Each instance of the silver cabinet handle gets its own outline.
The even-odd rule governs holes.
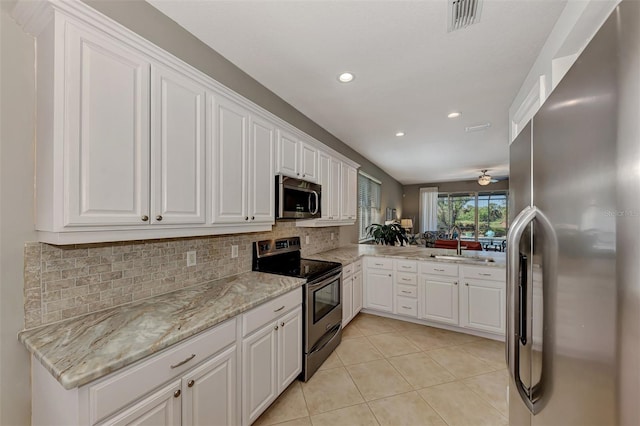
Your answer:
[[[163,217],[161,215],[157,215],[156,218],[157,221],[162,221]]]
[[[181,393],[181,390],[177,389],[179,390],[174,391],[174,394],[173,394],[175,398],[176,398],[180,397]]]
[[[412,308],[411,307],[402,305],[402,309],[403,308],[411,310]]]
[[[434,271],[440,272],[444,272],[445,270],[443,269],[433,268]]]
[[[188,387],[190,388],[194,386],[195,382],[194,380],[190,380],[187,384]]]
[[[277,324],[274,328],[274,330],[278,330],[279,328]]]
[[[401,292],[407,294],[413,293],[409,291],[402,290]]]
[[[407,281],[408,282],[413,280],[406,278],[402,278],[403,281]]]
[[[149,218],[147,215],[143,215],[142,217],[141,215],[141,220],[146,222],[147,220],[148,222]]]
[[[285,307],[285,305],[282,305],[281,307],[275,310],[274,311],[274,312],[278,312],[284,309]]]
[[[173,369],[185,364],[186,363],[190,361],[197,356],[195,355],[197,354],[192,354],[191,356],[180,362],[174,365],[172,365],[169,367]]]
[[[374,266],[383,266],[383,264],[378,263],[374,263]]]
[[[484,276],[492,276],[492,274],[488,273],[480,273],[477,275]]]

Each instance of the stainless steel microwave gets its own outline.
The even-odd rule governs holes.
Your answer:
[[[276,219],[290,219],[321,218],[321,185],[302,180],[281,175],[276,175],[275,180],[275,189],[276,197],[275,204],[276,212],[275,210]]]

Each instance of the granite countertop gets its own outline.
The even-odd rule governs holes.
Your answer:
[[[467,264],[482,266],[504,268],[506,267],[506,253],[500,252],[468,251],[463,251],[464,258],[460,260],[437,259],[430,256],[433,255],[455,255],[455,250],[426,248],[425,247],[409,246],[400,247],[379,245],[357,244],[352,244],[317,254],[308,256],[313,259],[337,262],[346,265],[355,261],[362,256],[368,256],[387,257],[400,259],[417,260],[425,260],[448,263]],[[495,262],[487,262],[474,260],[473,257],[490,258]]]
[[[133,363],[183,340],[269,300],[301,286],[306,280],[297,278],[257,272],[244,273],[114,308],[86,315],[81,317],[20,332],[18,338],[55,378],[67,389],[78,387]]]

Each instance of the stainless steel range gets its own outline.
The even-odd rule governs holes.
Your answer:
[[[253,270],[258,271],[308,279],[303,292],[303,310],[304,314],[303,339],[303,369],[299,379],[306,381],[310,378],[341,341],[342,329],[341,325],[342,319],[341,289],[342,267],[340,263],[303,259],[300,254],[300,237],[295,237],[254,242],[253,249]]]

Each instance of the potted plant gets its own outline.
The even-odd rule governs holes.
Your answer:
[[[402,246],[409,241],[406,235],[406,230],[397,223],[392,223],[387,225],[379,224],[372,224],[366,228],[367,234],[368,236],[372,237],[376,244],[393,245],[397,243]]]

